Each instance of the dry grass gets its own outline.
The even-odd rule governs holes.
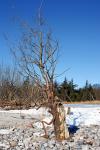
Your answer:
[[[3,108],[7,106],[9,106],[13,109],[15,109],[28,108],[26,109],[30,108],[31,104],[32,103],[28,101],[24,101],[26,100],[19,102],[21,101],[16,100],[18,101],[4,101],[0,100],[0,107]],[[95,101],[91,100],[93,101],[87,101],[83,102],[85,101],[77,102],[66,102],[66,101],[62,103],[65,104],[100,104],[100,100],[93,100]]]
[[[16,108],[20,109],[24,107],[25,108],[29,108],[31,104],[31,103],[26,101],[22,101],[20,102],[19,100],[15,101],[4,101],[0,100],[0,107],[3,108],[7,106],[9,106],[13,109],[17,109]]]
[[[65,104],[100,104],[100,100],[96,100],[88,101],[89,100],[85,101],[75,102],[62,102]]]

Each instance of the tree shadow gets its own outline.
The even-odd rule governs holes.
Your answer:
[[[80,128],[74,125],[70,125],[68,128],[69,134],[73,134],[76,133],[77,129],[78,131],[79,129]]]

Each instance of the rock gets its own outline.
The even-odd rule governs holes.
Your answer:
[[[42,129],[26,127],[27,126],[20,126],[22,127],[17,126],[13,131],[8,134],[0,135],[0,143],[3,143],[3,148],[11,150],[47,150],[100,150],[100,126],[88,126],[90,127],[85,126],[81,127],[80,125],[80,128],[73,136],[68,139],[61,142],[56,141],[54,137],[51,136],[51,137],[47,139],[43,137],[40,136],[45,133],[44,132]],[[52,128],[47,128],[49,129],[49,133],[51,134],[53,130]],[[2,149],[1,146],[0,149]]]
[[[17,142],[15,141],[11,141],[10,144],[11,147],[13,147],[17,146]]]
[[[82,145],[82,150],[88,150],[89,149],[88,145]]]
[[[40,142],[44,143],[47,142],[47,139],[43,137],[32,137],[31,140],[33,142]]]
[[[10,147],[9,143],[8,145],[7,145],[3,143],[0,142],[0,150],[9,149]]]
[[[24,144],[26,149],[27,149],[29,144],[31,140],[31,138],[27,138],[23,140],[23,144]]]
[[[74,142],[75,140],[72,138],[69,139],[70,142]]]
[[[89,139],[88,138],[85,142],[85,144],[92,145],[93,145],[93,140]]]
[[[67,144],[67,140],[63,140],[65,141],[62,141],[62,145],[66,145]]]
[[[48,143],[50,148],[51,148],[55,147],[56,141],[54,140],[50,140]]]
[[[44,143],[44,147],[47,147],[49,145],[46,143]]]
[[[21,142],[18,142],[18,146],[23,146],[23,141],[19,141]]]

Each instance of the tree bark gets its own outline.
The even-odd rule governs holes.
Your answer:
[[[56,139],[60,141],[65,140],[69,137],[69,134],[68,129],[66,123],[65,112],[63,104],[59,103],[54,106],[55,108],[54,107],[55,113],[54,117],[55,116],[54,122],[52,123],[54,123],[54,127],[55,135]]]

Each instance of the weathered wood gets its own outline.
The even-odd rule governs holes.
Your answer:
[[[65,114],[64,106],[60,103],[56,104],[56,105],[54,109],[55,109],[55,115],[54,124],[54,128],[56,139],[61,141],[66,139],[70,136],[69,135],[68,129],[66,125]]]

